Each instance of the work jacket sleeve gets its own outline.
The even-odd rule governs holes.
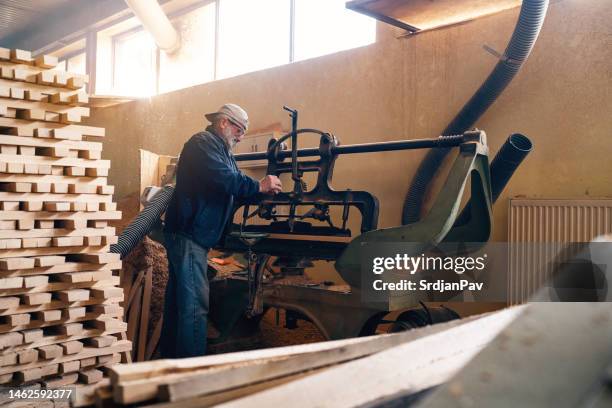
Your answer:
[[[241,172],[235,165],[234,161],[219,143],[213,143],[203,138],[194,140],[198,158],[195,162],[196,168],[196,174],[201,175],[203,184],[216,190],[224,192],[240,198],[253,196],[259,192],[259,182]]]

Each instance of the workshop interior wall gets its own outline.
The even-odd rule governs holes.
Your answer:
[[[213,111],[225,102],[238,103],[249,111],[253,130],[281,121],[287,129],[290,123],[283,104],[299,110],[299,127],[312,127],[334,133],[345,144],[437,136],[486,77],[496,62],[496,58],[482,48],[486,44],[502,53],[513,30],[519,12],[515,9],[457,26],[398,39],[400,31],[379,23],[377,42],[373,45],[201,85],[153,97],[94,111],[89,123],[103,125],[107,130],[104,157],[113,163],[109,177],[119,199],[139,189],[139,148],[166,155],[176,155],[189,136],[205,126],[204,113]],[[611,99],[612,95],[612,3],[608,0],[563,0],[552,3],[540,37],[529,60],[505,92],[478,122],[477,127],[486,130],[492,158],[509,134],[519,132],[528,135],[536,147],[515,175],[494,208],[494,240],[505,241],[507,236],[508,198],[514,196],[565,198],[605,197],[611,195],[612,167],[610,140],[612,133]],[[399,225],[403,199],[414,172],[425,151],[406,151],[363,155],[341,156],[337,162],[333,182],[336,189],[368,190],[381,200],[379,227]],[[318,141],[312,136],[303,140],[302,145],[314,146]]]

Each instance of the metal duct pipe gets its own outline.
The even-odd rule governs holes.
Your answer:
[[[147,31],[152,35],[158,47],[166,52],[170,54],[176,51],[180,48],[180,36],[174,28],[166,15],[156,0],[125,0],[128,6],[139,20]]]
[[[516,133],[509,136],[505,143],[500,149],[491,163],[490,167],[491,179],[492,203],[495,203],[501,193],[516,170],[533,147],[533,144],[527,136]],[[471,213],[471,206],[469,201],[463,210],[456,220],[455,225],[457,226],[462,225],[469,221]]]
[[[442,133],[443,135],[460,134],[471,128],[480,117],[494,102],[514,77],[528,57],[538,36],[544,21],[548,6],[548,0],[524,0],[516,26],[505,52],[491,73],[481,86]],[[438,149],[429,151],[417,170],[405,199],[401,223],[406,224],[417,222],[420,218],[425,193],[442,162],[448,153],[449,149]]]

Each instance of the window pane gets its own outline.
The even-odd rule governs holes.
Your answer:
[[[174,20],[173,24],[181,34],[181,48],[174,55],[167,55],[164,51],[160,52],[160,67],[159,92],[167,92],[214,80],[215,32],[215,2],[207,5],[185,14]]]
[[[152,38],[146,31],[140,31],[125,38],[116,39],[114,46],[114,55],[115,59],[114,68],[114,90],[118,95],[135,96],[149,96],[155,94],[155,53],[156,47]]]
[[[67,60],[67,71],[73,73],[86,74],[86,56],[85,51],[72,57]]]
[[[366,45],[375,42],[376,34],[376,20],[344,8],[346,0],[295,0],[295,35],[294,60],[297,61]]]
[[[218,65],[217,78],[223,78],[288,63],[289,59],[290,29],[290,0],[220,0],[219,19]]]

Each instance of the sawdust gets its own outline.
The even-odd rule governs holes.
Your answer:
[[[264,316],[260,324],[260,328],[258,332],[252,336],[234,340],[218,345],[212,345],[208,347],[208,354],[217,354],[233,352],[278,347],[319,342],[326,340],[313,323],[300,320],[297,324],[297,328],[293,329],[288,329],[284,327],[285,315],[284,310],[278,310],[279,316],[279,321],[277,325],[276,318],[277,309],[271,308]]]
[[[149,339],[158,321],[163,314],[164,293],[168,278],[168,263],[165,248],[159,243],[147,237],[145,237],[127,257],[123,261],[123,270],[124,276],[131,276],[133,280],[140,271],[150,267],[153,268],[152,282],[151,305],[149,316],[148,334],[146,339]]]

